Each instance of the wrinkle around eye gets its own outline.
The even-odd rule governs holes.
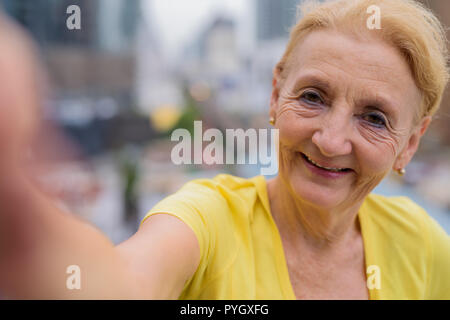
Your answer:
[[[393,156],[397,155],[398,146],[399,146],[401,138],[407,134],[408,130],[406,129],[394,129],[391,127],[386,127],[385,130],[378,130],[374,128],[367,124],[360,128],[359,129],[361,135],[369,142],[373,144],[377,144],[381,143],[388,146]]]
[[[279,95],[285,99],[290,100],[298,99],[299,95],[300,95],[299,93],[295,93],[287,89],[282,89]]]
[[[313,117],[317,115],[320,110],[318,108],[311,107],[309,108],[301,105],[299,101],[300,93],[294,93],[287,89],[282,89],[280,92],[280,100],[281,104],[280,106],[280,110],[277,116],[278,117],[286,112],[293,112],[297,115],[303,117]]]
[[[300,117],[306,118],[310,118],[316,116],[317,116],[320,111],[320,109],[316,108],[308,108],[301,105],[297,102],[290,102],[282,105],[277,115],[277,119],[278,118],[283,114],[286,112],[290,113],[294,113],[296,115]]]

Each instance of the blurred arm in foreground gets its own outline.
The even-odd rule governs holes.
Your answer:
[[[30,145],[38,152],[66,152],[60,145],[54,146],[46,139],[36,140],[36,132],[43,129],[39,120],[39,86],[42,82],[32,43],[21,29],[0,14],[0,227],[0,296],[12,299],[177,299],[187,279],[194,273],[200,258],[198,243],[192,230],[179,220],[167,215],[157,215],[146,220],[137,233],[122,244],[116,246],[96,228],[85,221],[59,209],[51,197],[41,190],[34,178],[41,156],[30,156]],[[70,290],[66,285],[68,276],[67,268],[72,265],[80,266],[81,288]]]

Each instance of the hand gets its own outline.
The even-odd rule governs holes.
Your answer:
[[[20,287],[20,272],[26,270],[26,264],[36,260],[33,256],[44,248],[49,238],[48,227],[53,219],[46,218],[53,209],[42,195],[39,189],[31,182],[40,159],[46,158],[43,154],[51,154],[50,150],[56,150],[47,137],[55,138],[58,134],[48,134],[42,138],[37,134],[39,129],[45,128],[40,120],[40,112],[39,108],[40,100],[39,87],[42,83],[39,77],[39,66],[33,54],[34,50],[27,37],[15,27],[0,16],[0,151],[0,265],[0,292],[7,289]],[[44,152],[35,153],[30,157],[33,144],[35,150]],[[32,265],[27,268],[36,267]]]

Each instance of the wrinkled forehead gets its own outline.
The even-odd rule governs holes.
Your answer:
[[[387,81],[397,79],[402,81],[406,80],[410,82],[414,80],[410,69],[407,63],[397,49],[382,40],[375,37],[368,38],[351,35],[329,30],[322,30],[312,32],[306,36],[296,47],[291,57],[289,66],[292,74],[306,67],[317,67],[340,70],[350,76],[357,76],[371,78],[381,81]]]
[[[409,65],[397,49],[377,37],[359,36],[331,30],[318,30],[306,35],[293,51],[288,64],[287,82],[291,83],[308,70],[316,70],[324,75],[333,86],[351,85],[353,89],[360,89],[365,91],[373,89],[399,92],[397,97],[411,97],[420,101],[420,92],[416,85]]]

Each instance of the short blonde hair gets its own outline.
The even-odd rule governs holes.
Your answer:
[[[331,29],[362,34],[362,31],[375,33],[383,40],[397,48],[408,63],[416,84],[422,95],[421,107],[417,115],[416,120],[428,115],[434,115],[440,105],[445,88],[449,79],[447,40],[444,27],[433,13],[419,2],[412,0],[330,0],[323,3],[313,0],[302,3],[299,7],[301,18],[291,30],[289,41],[284,54],[274,70],[280,75],[282,84],[290,68],[289,59],[296,46],[306,35],[315,30],[322,29]],[[367,25],[367,20],[371,15],[366,11],[371,4],[380,7],[381,19],[381,29],[368,30]]]

